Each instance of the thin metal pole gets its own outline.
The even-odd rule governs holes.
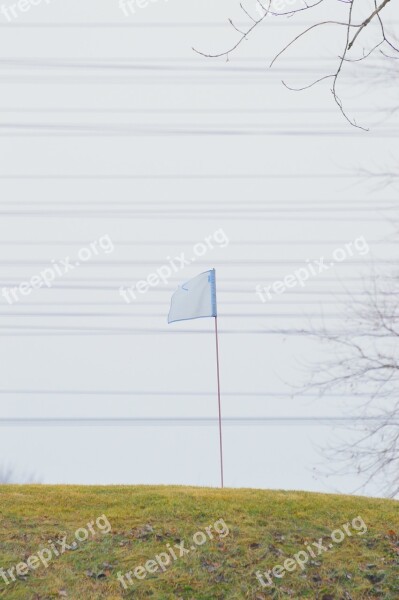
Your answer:
[[[223,454],[222,431],[222,420],[221,405],[220,382],[219,355],[218,331],[217,322],[217,317],[215,317],[215,325],[216,347],[217,371],[218,395],[219,424],[219,430],[220,452],[220,458],[221,480],[221,488],[225,487],[224,486],[223,460]]]

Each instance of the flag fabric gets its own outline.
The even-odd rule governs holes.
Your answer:
[[[168,317],[168,323],[179,321],[208,317],[217,317],[216,290],[216,283],[215,270],[213,269],[199,275],[183,284],[178,289],[173,295],[171,301],[171,305]]]

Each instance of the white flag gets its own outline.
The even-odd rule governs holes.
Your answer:
[[[173,294],[168,319],[168,323],[177,321],[208,317],[217,317],[216,292],[216,283],[215,270],[213,269],[199,275],[180,286],[177,291]]]

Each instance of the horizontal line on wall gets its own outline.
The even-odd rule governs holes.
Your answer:
[[[155,417],[147,418],[133,418],[129,417],[123,418],[47,418],[0,418],[0,427],[11,426],[79,426],[83,427],[88,426],[182,426],[218,426],[218,419],[213,417],[193,417],[189,418],[171,417],[159,418]],[[388,419],[376,417],[308,417],[223,417],[223,426],[234,426],[296,425],[334,425],[350,423],[358,424],[367,422],[384,423]],[[399,423],[391,420],[389,424],[393,426]]]

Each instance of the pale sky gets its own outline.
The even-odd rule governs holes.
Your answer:
[[[226,50],[238,37],[226,20],[231,16],[243,27],[246,21],[236,2],[158,0],[126,17],[117,2],[54,0],[7,20],[8,11],[1,11],[0,182],[0,278],[2,287],[18,286],[68,255],[75,263],[80,250],[99,238],[112,240],[114,252],[104,252],[62,276],[51,288],[36,289],[12,305],[0,298],[0,419],[0,464],[12,464],[20,481],[30,473],[44,483],[218,485],[219,468],[217,420],[217,401],[213,323],[209,319],[166,325],[170,297],[178,284],[214,266],[217,273],[226,486],[352,492],[361,482],[351,477],[322,477],[323,460],[318,448],[337,435],[348,436],[347,423],[314,419],[347,416],[354,400],[349,397],[301,397],[295,393],[310,378],[310,363],[321,355],[318,342],[294,332],[324,323],[332,332],[346,326],[339,313],[382,261],[398,257],[392,206],[396,193],[358,170],[387,170],[395,161],[397,118],[386,113],[395,103],[394,87],[382,78],[375,86],[374,69],[381,71],[378,57],[367,68],[361,63],[346,68],[339,87],[350,114],[372,130],[367,133],[348,125],[333,102],[328,83],[304,92],[287,91],[280,79],[299,87],[332,70],[340,49],[333,31],[326,30],[298,43],[269,71],[270,58],[310,21],[310,16],[266,22],[227,60],[210,60],[193,53],[192,46],[209,53]],[[354,255],[329,271],[263,304],[255,291],[256,284],[269,285],[324,255],[329,262],[334,251],[359,238],[365,238],[371,252]],[[229,240],[177,272],[166,285],[158,285],[127,306],[117,290],[142,280],[183,252],[192,257],[193,247],[218,231]],[[348,10],[339,2],[329,12]],[[111,419],[100,424],[78,419]],[[311,19],[326,17],[323,9]],[[367,493],[379,494],[376,484]]]

